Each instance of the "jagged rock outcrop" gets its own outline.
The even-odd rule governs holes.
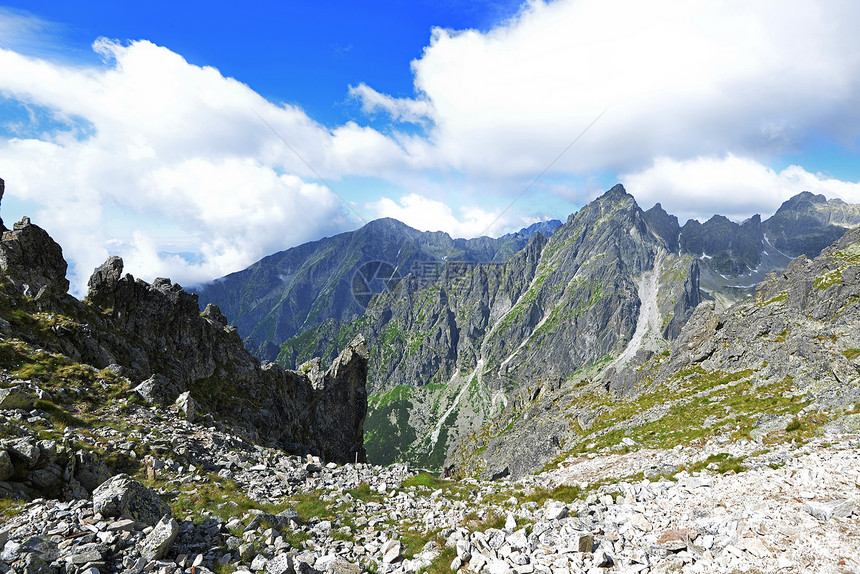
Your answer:
[[[0,307],[17,311],[4,316],[6,335],[100,370],[109,367],[132,381],[146,398],[171,406],[182,393],[188,392],[198,408],[211,418],[243,432],[250,440],[278,446],[299,453],[313,453],[338,462],[364,460],[363,424],[366,413],[367,352],[362,338],[354,339],[326,372],[322,384],[315,387],[305,374],[272,366],[264,367],[247,351],[237,333],[217,307],[209,306],[201,315],[196,296],[161,277],[151,284],[123,273],[123,261],[112,256],[90,277],[88,297],[81,303],[69,295],[62,250],[43,230],[25,218],[0,239],[0,270],[5,283],[0,291]]]
[[[21,294],[41,302],[53,297],[60,297],[66,294],[69,286],[68,281],[65,277],[67,265],[62,255],[62,251],[43,229],[31,223],[29,218],[25,217],[13,225],[12,231],[4,230],[0,244],[0,269]]]
[[[245,428],[252,439],[282,446],[290,450],[311,452],[336,461],[364,460],[363,423],[366,412],[365,380],[367,368],[367,354],[363,339],[354,340],[334,362],[324,377],[324,384],[314,387],[306,375],[274,366],[264,367],[246,350],[234,327],[226,325],[226,319],[216,306],[210,305],[201,315],[196,297],[166,279],[157,279],[152,285],[127,275],[121,278],[122,262],[113,257],[96,270],[90,281],[90,290],[86,300],[134,342],[118,347],[111,345],[107,351],[117,363],[130,365],[131,370],[143,373],[154,372],[164,379],[161,384],[145,384],[163,404],[173,404],[181,393],[190,391],[192,398],[222,419]],[[107,347],[100,339],[100,349]]]

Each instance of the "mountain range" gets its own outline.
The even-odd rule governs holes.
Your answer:
[[[789,199],[766,221],[757,216],[738,224],[718,215],[703,223],[692,220],[682,226],[658,204],[644,212],[622,186],[616,186],[560,224],[531,228],[497,239],[454,240],[442,233],[421,233],[391,219],[373,221],[359,230],[307,244],[272,256],[199,290],[200,301],[217,303],[261,357],[293,368],[317,356],[326,361],[358,333],[369,340],[369,410],[365,425],[368,459],[380,463],[407,460],[436,469],[457,458],[464,440],[481,436],[488,422],[508,419],[531,394],[562,388],[582,373],[618,372],[646,356],[665,353],[702,300],[713,300],[715,313],[753,296],[756,284],[771,271],[784,268],[796,255],[813,256],[852,226],[860,224],[860,207],[806,192]]]

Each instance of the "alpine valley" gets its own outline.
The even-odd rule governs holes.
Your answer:
[[[459,474],[487,478],[536,472],[562,454],[617,442],[625,429],[661,425],[676,407],[691,400],[685,381],[698,373],[717,389],[729,384],[773,388],[773,394],[805,393],[811,385],[830,397],[836,385],[857,384],[857,374],[836,331],[828,330],[826,337],[836,337],[830,349],[802,359],[779,344],[779,351],[761,348],[762,325],[749,325],[758,311],[782,308],[781,290],[792,288],[782,270],[798,270],[860,222],[860,206],[804,192],[794,196],[765,221],[758,215],[739,224],[717,214],[703,224],[692,219],[682,226],[658,204],[645,212],[619,184],[569,217],[565,223],[545,222],[501,238],[453,239],[443,233],[422,233],[390,218],[371,222],[360,229],[283,251],[197,290],[201,303],[216,303],[259,357],[292,369],[316,370],[359,334],[369,342],[368,413],[364,426],[368,460],[382,465],[401,460],[436,470],[446,467]],[[690,339],[714,341],[727,331],[689,332],[733,323],[732,354],[722,348],[689,358]],[[811,345],[803,317],[780,311],[778,337]],[[759,413],[732,410],[727,424],[756,423]],[[720,426],[696,424],[699,432],[718,433]],[[855,396],[843,388],[840,401],[848,405]],[[821,321],[847,317],[838,308]],[[766,292],[780,304],[763,306]],[[805,293],[801,307],[812,303]]]

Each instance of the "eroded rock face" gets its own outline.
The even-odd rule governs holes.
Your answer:
[[[136,392],[150,402],[170,407],[182,396],[181,407],[187,418],[200,417],[232,426],[249,441],[280,447],[299,454],[315,454],[335,462],[364,461],[363,426],[366,410],[367,351],[361,339],[349,346],[320,380],[313,382],[304,373],[263,366],[245,348],[239,336],[218,308],[210,304],[201,314],[197,297],[162,277],[150,284],[123,273],[123,259],[113,256],[95,270],[88,283],[88,296],[83,303],[68,295],[67,267],[60,246],[43,230],[25,218],[10,231],[5,230],[0,241],[0,300],[25,312],[45,312],[44,324],[37,321],[11,323],[4,319],[0,326],[1,333],[98,369],[118,369],[137,386]],[[5,391],[0,399],[6,407],[32,407],[34,399],[20,389]],[[49,468],[40,479],[51,480]]]
[[[23,295],[40,301],[55,296],[63,296],[68,292],[69,282],[65,277],[67,266],[63,256],[61,247],[41,228],[31,223],[29,217],[25,217],[19,222],[14,224],[13,229],[4,231],[0,243],[0,270]]]
[[[158,279],[152,284],[122,274],[123,260],[112,256],[95,271],[89,282],[88,302],[102,313],[113,329],[124,333],[127,337],[117,339],[98,332],[98,349],[139,377],[148,377],[134,390],[148,401],[172,406],[182,395],[193,402],[196,411],[203,410],[243,430],[250,440],[279,446],[295,452],[316,454],[335,462],[364,461],[363,424],[366,413],[367,352],[363,338],[354,340],[333,363],[323,377],[313,381],[308,375],[271,366],[264,367],[247,351],[237,333],[217,307],[211,304],[200,314],[196,295],[188,293],[168,279]],[[91,356],[91,360],[99,362],[99,356]]]

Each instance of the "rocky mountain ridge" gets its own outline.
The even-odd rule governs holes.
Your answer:
[[[453,267],[443,280],[427,286],[409,276],[394,289],[373,299],[363,317],[337,334],[337,340],[348,339],[358,332],[374,342],[369,373],[371,392],[367,447],[372,460],[386,463],[397,456],[438,468],[457,440],[503,412],[519,392],[560,381],[579,368],[605,360],[629,360],[620,356],[633,337],[649,348],[662,349],[683,324],[699,300],[697,261],[671,253],[665,242],[649,228],[643,212],[621,186],[617,186],[569,218],[548,240],[536,234],[523,250],[503,264]],[[317,346],[325,336],[308,337]],[[639,326],[636,318],[641,315],[650,319]]]
[[[449,261],[428,277],[416,263],[402,280],[386,282],[373,300],[366,300],[367,312],[346,322],[331,317],[287,340],[275,361],[285,367],[316,357],[332,358],[358,332],[370,340],[370,410],[367,424],[371,459],[382,463],[400,459],[438,468],[460,436],[474,432],[486,421],[540,388],[559,384],[576,371],[601,361],[617,364],[629,362],[644,343],[644,352],[664,351],[702,298],[714,299],[717,311],[752,295],[755,284],[770,270],[784,268],[799,249],[814,254],[853,223],[860,223],[860,207],[804,192],[785,202],[773,216],[763,222],[759,215],[739,224],[717,215],[702,224],[692,220],[682,226],[659,205],[643,212],[619,185],[557,227],[548,241],[531,229],[531,239],[518,254],[489,263]],[[386,253],[399,236],[382,234],[380,240]],[[373,224],[358,232],[374,238]]]
[[[409,273],[422,275],[427,281],[435,280],[445,261],[458,260],[473,262],[502,262],[521,249],[535,232],[550,235],[561,222],[555,221],[538,222],[518,232],[498,238],[453,239],[444,232],[420,232],[394,219],[384,218],[369,222],[358,230],[315,241],[268,256],[248,268],[194,289],[202,302],[217,304],[236,326],[248,345],[263,360],[274,360],[287,340],[321,324],[340,324],[350,322],[362,314],[371,296],[385,290]],[[292,368],[313,357],[307,355],[298,358],[291,353],[287,366]]]
[[[702,302],[667,349],[657,353],[639,351],[626,365],[597,366],[578,373],[557,386],[545,386],[515,403],[511,409],[460,444],[449,461],[467,474],[478,473],[487,477],[508,473],[517,476],[537,470],[567,452],[587,452],[602,445],[621,447],[628,443],[665,447],[727,431],[738,437],[786,436],[786,429],[816,428],[829,417],[821,412],[852,412],[860,399],[860,348],[860,228],[849,232],[813,260],[799,256],[781,273],[771,272],[757,288],[755,298],[718,312],[713,302]]]
[[[149,284],[122,272],[122,260],[113,256],[92,274],[87,298],[80,302],[67,293],[66,267],[61,248],[43,230],[25,218],[10,230],[4,228],[0,248],[0,322],[2,366],[14,373],[43,381],[42,391],[57,408],[76,403],[77,395],[91,395],[98,386],[114,388],[118,398],[129,399],[131,386],[148,399],[170,405],[180,396],[197,403],[196,411],[235,428],[253,442],[275,445],[292,452],[317,454],[328,460],[363,460],[363,423],[366,412],[367,351],[361,338],[354,340],[326,371],[293,372],[272,365],[264,367],[246,351],[240,338],[215,305],[200,313],[196,297],[164,278]],[[62,365],[68,376],[56,373],[55,365]],[[15,380],[7,380],[3,387],[16,388]],[[41,397],[30,394],[33,402]]]

